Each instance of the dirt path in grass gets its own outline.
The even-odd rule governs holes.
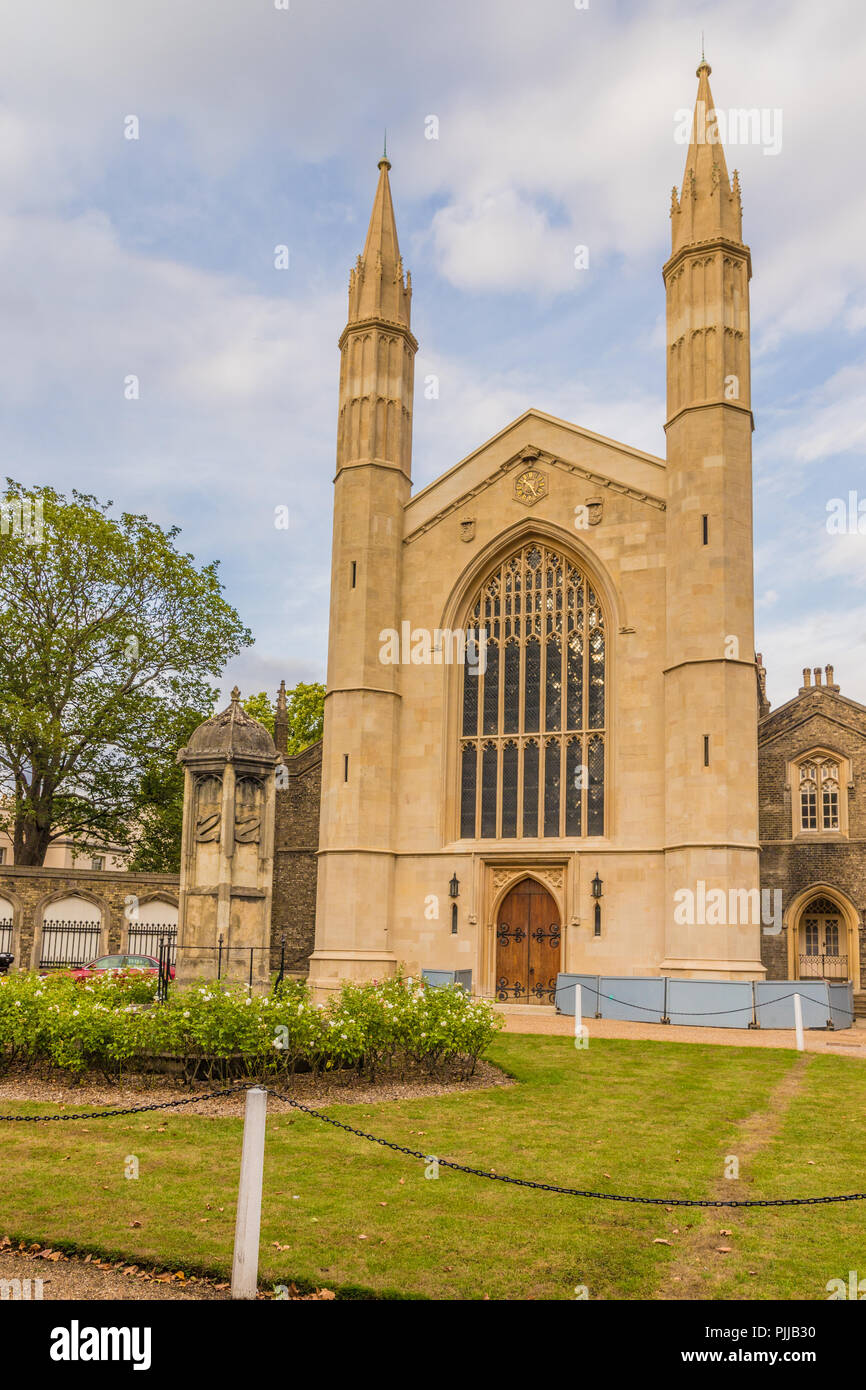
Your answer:
[[[668,1267],[654,1298],[661,1300],[698,1300],[712,1297],[713,1286],[723,1280],[727,1273],[727,1261],[736,1255],[732,1241],[745,1218],[744,1209],[715,1208],[710,1210],[677,1242],[678,1256]],[[755,1155],[775,1138],[782,1126],[788,1108],[802,1087],[810,1060],[809,1054],[799,1055],[785,1076],[770,1094],[765,1108],[752,1114],[740,1123],[730,1145],[730,1151],[739,1161],[739,1178],[735,1180],[720,1176],[707,1196],[716,1199],[743,1200],[753,1195],[746,1180],[749,1166]]]

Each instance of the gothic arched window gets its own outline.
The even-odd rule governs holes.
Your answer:
[[[798,794],[798,801],[795,819],[795,833],[820,832],[831,832],[843,830],[843,786],[839,759],[834,755],[821,752],[812,752],[801,759],[796,766],[796,782]]]
[[[504,561],[485,582],[470,609],[466,632],[468,651],[481,659],[463,666],[460,760],[460,833],[462,838],[504,838],[567,837],[604,834],[605,730],[605,628],[602,607],[586,576],[564,556],[540,543],[528,543]]]

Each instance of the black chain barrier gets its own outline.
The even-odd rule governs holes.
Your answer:
[[[866,1200],[866,1193],[856,1193],[834,1196],[782,1199],[691,1199],[633,1196],[570,1188],[514,1177],[472,1167],[403,1146],[360,1130],[301,1103],[277,1091],[268,1091],[275,1098],[310,1116],[356,1136],[425,1162],[436,1161],[438,1165],[471,1175],[508,1184],[562,1195],[626,1203],[680,1207],[717,1208],[740,1208],[815,1205]]]
[[[105,1110],[74,1114],[32,1115],[0,1115],[0,1121],[19,1122],[49,1122],[118,1117],[178,1107],[226,1095],[243,1093],[250,1088],[244,1083],[238,1085],[182,1098],[177,1100],[121,1109]]]
[[[425,1162],[435,1161],[437,1165],[470,1175],[507,1184],[561,1195],[634,1204],[705,1208],[745,1208],[817,1205],[866,1200],[866,1193],[855,1193],[821,1197],[778,1199],[691,1199],[624,1195],[564,1187],[510,1176],[461,1164],[375,1136],[331,1117],[280,1092],[266,1088],[270,1095],[304,1114],[368,1141]],[[44,1116],[0,1115],[0,1121],[17,1122],[51,1122],[118,1117],[174,1108],[218,1097],[246,1092],[250,1088],[246,1083],[176,1100],[120,1109],[97,1111],[72,1115],[60,1114]]]

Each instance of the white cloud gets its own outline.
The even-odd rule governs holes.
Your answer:
[[[481,197],[472,203],[452,204],[436,213],[431,227],[439,273],[460,289],[483,290],[546,290],[561,291],[578,285],[581,271],[574,268],[573,237],[565,228],[552,228],[546,214],[514,190],[507,188]]]
[[[428,321],[417,368],[441,373],[439,402],[416,397],[416,479],[423,485],[531,405],[640,447],[661,450],[663,360],[658,269],[668,250],[669,185],[682,179],[684,150],[673,141],[675,111],[693,100],[699,4],[574,9],[566,0],[443,0],[433,9],[372,0],[361,11],[338,0],[294,0],[288,13],[235,0],[151,0],[145,5],[44,0],[36,7],[4,5],[4,80],[0,103],[0,351],[8,471],[91,488],[184,525],[184,540],[205,558],[223,554],[232,597],[261,640],[243,660],[254,683],[323,665],[338,364],[335,342],[344,321],[346,272],[364,237],[382,125],[388,124],[401,243],[415,255],[415,308]],[[766,629],[771,679],[839,603],[858,586],[856,549],[813,541],[823,525],[826,459],[854,469],[865,439],[866,371],[855,335],[866,328],[866,203],[859,174],[866,91],[860,79],[866,10],[797,0],[781,8],[734,0],[710,46],[714,94],[721,105],[783,108],[784,150],[774,159],[753,148],[728,152],[743,177],[746,237],[754,249],[753,346],[768,388],[755,397],[762,465],[760,497],[764,615],[796,612],[796,622]],[[287,280],[251,283],[250,252],[275,214],[257,195],[285,168],[287,238],[313,228],[316,256]],[[838,356],[802,388],[801,354],[835,327]],[[502,292],[528,293],[527,320],[501,354]],[[477,311],[474,340],[461,340],[452,286]],[[622,288],[656,286],[658,299],[634,314]],[[210,238],[229,223],[233,236],[217,243],[225,274],[207,270]],[[279,502],[292,508],[291,532],[277,538],[269,519]],[[121,380],[130,371],[142,376],[142,400],[124,403]],[[575,243],[590,247],[592,282],[572,267]],[[142,140],[123,141],[123,116],[140,115]],[[423,139],[426,113],[439,114],[440,140]],[[178,234],[191,223],[206,240],[196,244]],[[658,353],[655,377],[644,370],[649,349]],[[639,352],[642,376],[624,368]],[[598,309],[609,289],[615,311]]]

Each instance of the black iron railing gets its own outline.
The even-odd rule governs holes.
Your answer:
[[[143,955],[159,958],[161,944],[167,945],[169,962],[173,967],[176,963],[177,943],[177,925],[147,924],[129,924],[127,953],[131,955]]]
[[[819,954],[800,954],[799,959],[799,977],[803,979],[814,978],[848,980],[848,955]]]
[[[12,948],[12,942],[13,920],[10,918],[0,920],[0,954],[5,954],[11,952]]]
[[[39,969],[72,968],[84,966],[100,954],[101,926],[99,922],[80,922],[52,921],[43,923],[39,965]]]

